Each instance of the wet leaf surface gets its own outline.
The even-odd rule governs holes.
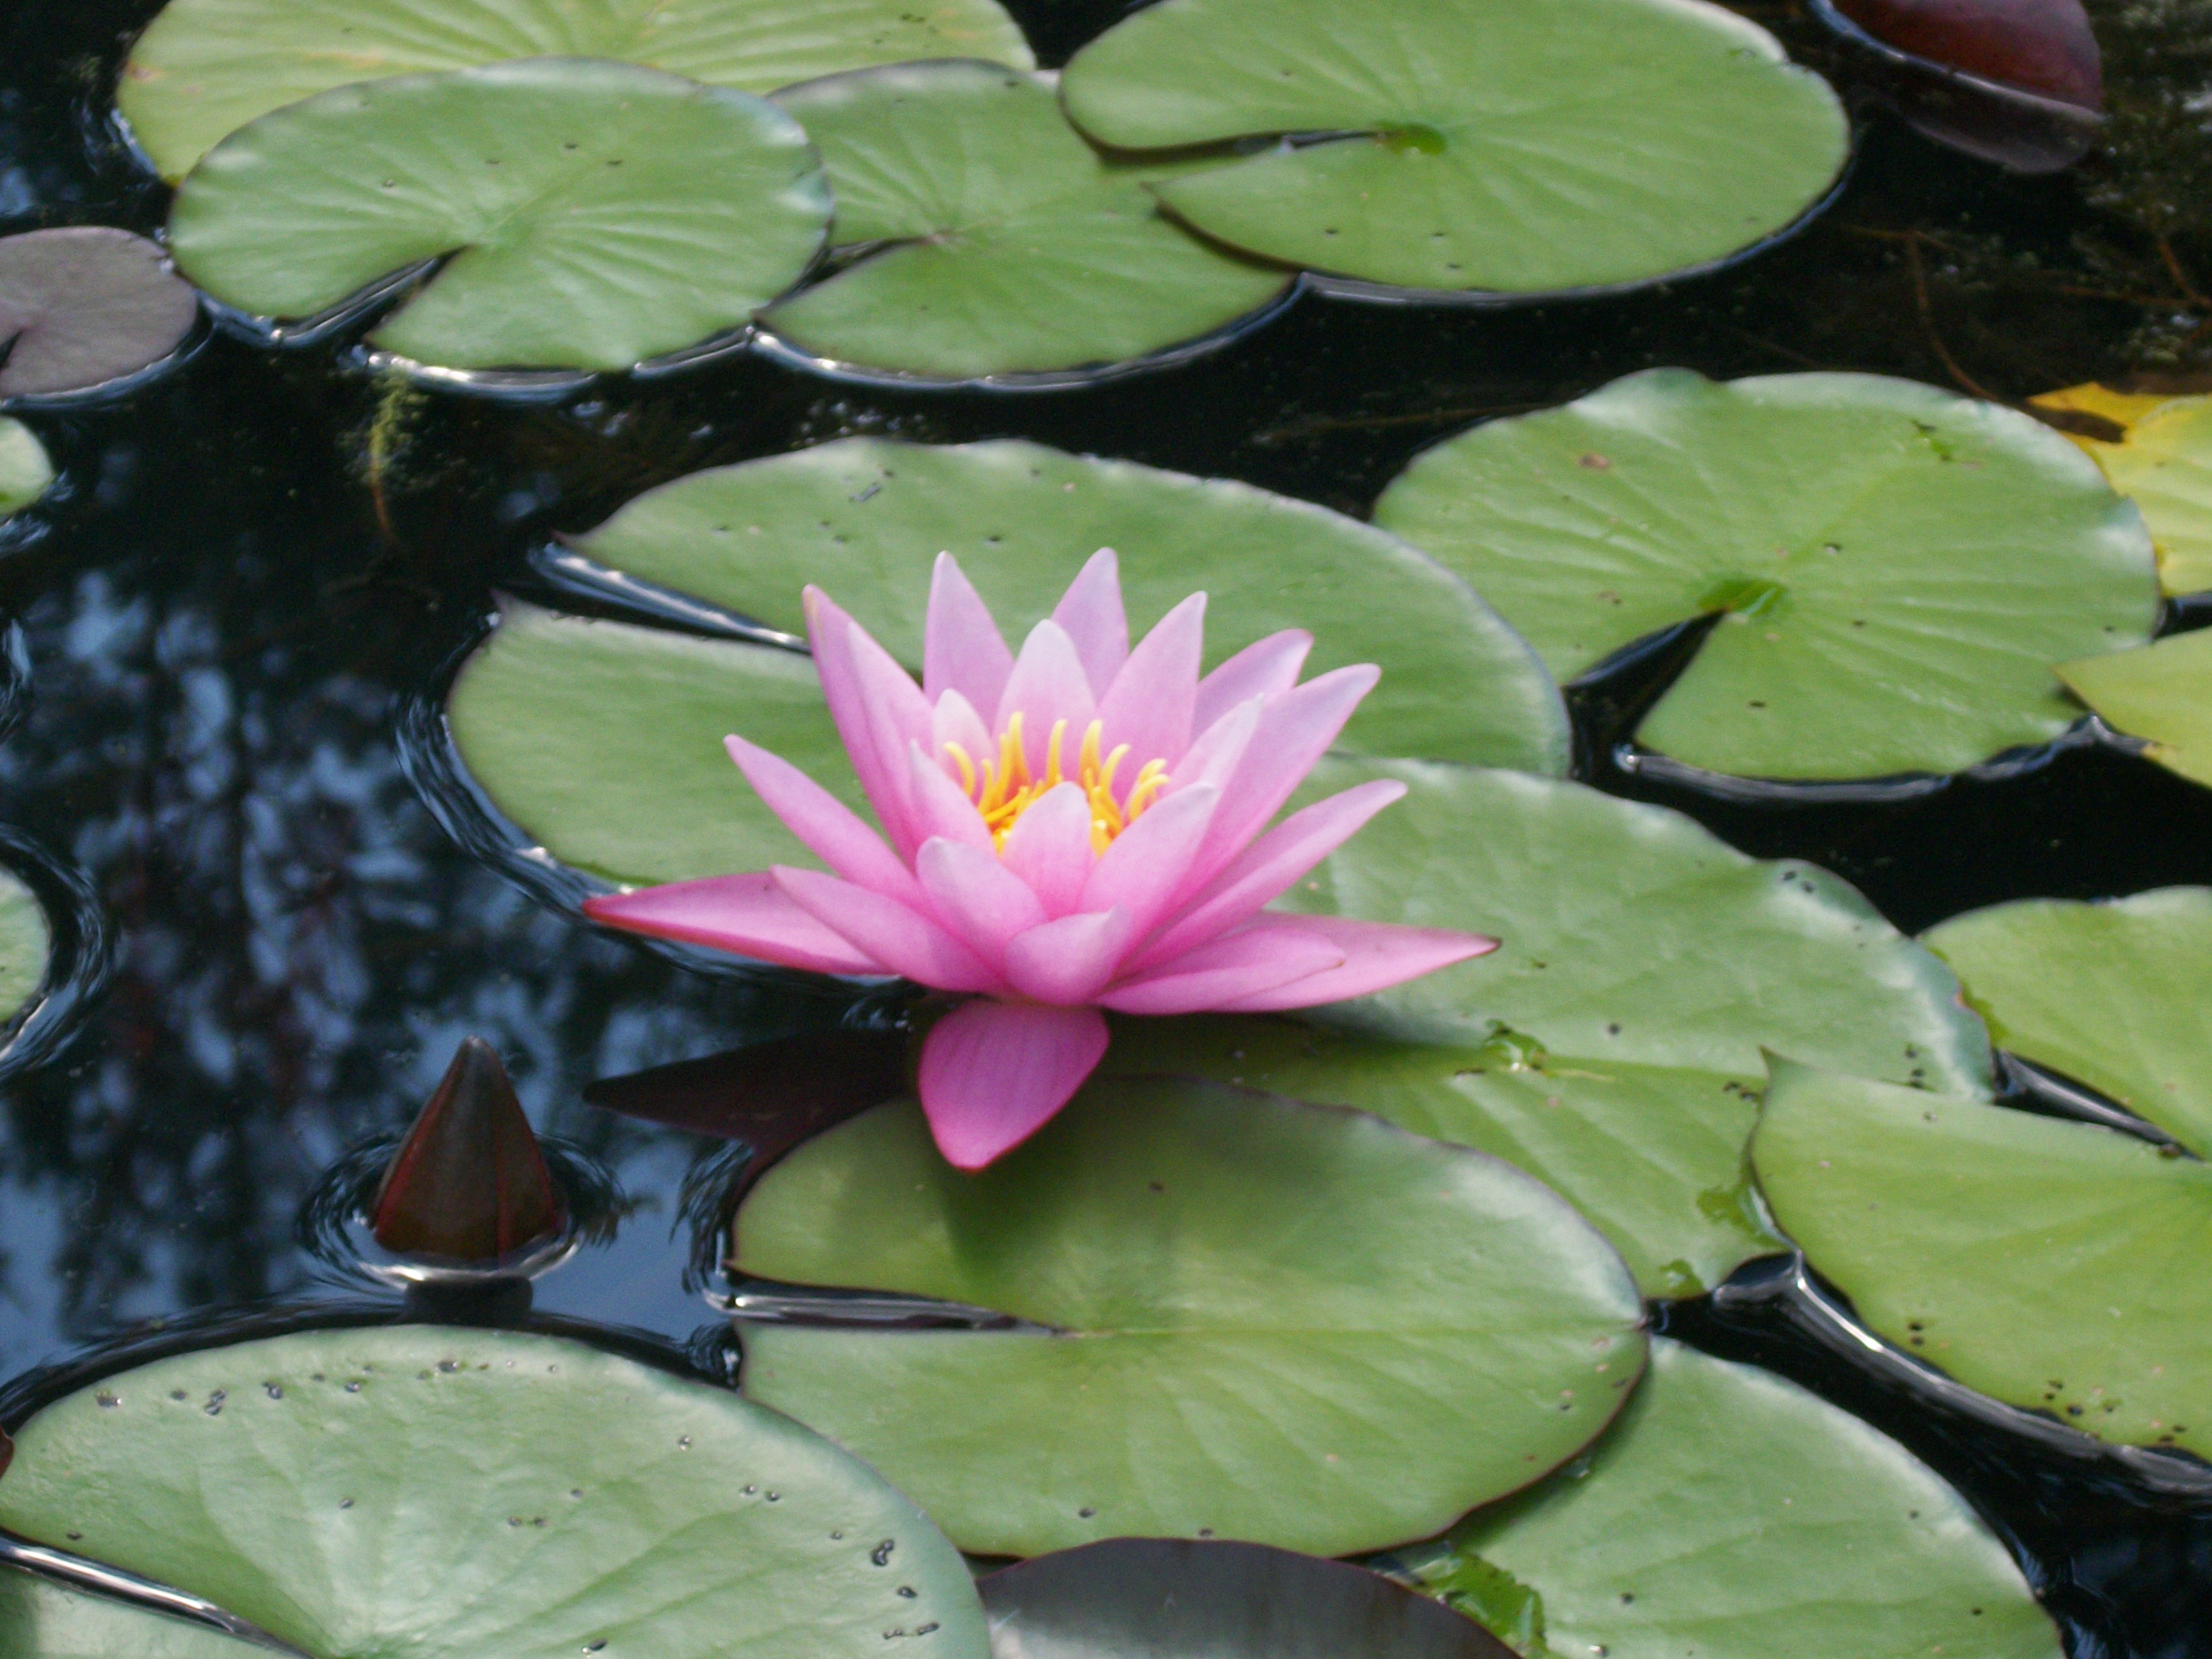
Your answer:
[[[2212,1443],[2212,1289],[2197,1267],[2212,1244],[2212,1169],[2113,1129],[1778,1063],[1752,1146],[1757,1177],[1777,1219],[1820,1273],[1842,1290],[1871,1331],[1969,1387],[2114,1443],[2204,1451]]]
[[[161,246],[127,232],[103,226],[76,226],[31,232],[0,240],[0,398],[76,392],[136,374],[170,355],[188,336],[198,315],[198,297],[191,287],[169,271]]]
[[[832,72],[915,58],[976,57],[1027,69],[1032,60],[1020,31],[993,0],[933,0],[927,10],[897,0],[599,0],[586,7],[552,0],[172,0],[135,43],[116,92],[134,137],[168,179],[179,179],[218,141],[264,113],[343,84],[416,72],[451,70],[505,59],[554,56],[628,61],[755,94]]]
[[[981,64],[934,63],[866,70],[791,88],[775,100],[800,121],[824,156],[836,204],[833,243],[887,246],[775,307],[763,320],[802,355],[857,368],[951,380],[1105,368],[1213,335],[1284,295],[1291,274],[1231,257],[1162,216],[1140,171],[1109,163],[1066,125],[1048,80]]]
[[[269,1650],[195,1623],[70,1589],[15,1568],[0,1568],[0,1649],[16,1659],[267,1659]]]
[[[2212,1150],[2212,1009],[2205,993],[2212,982],[2212,888],[2172,888],[2100,903],[2033,899],[1974,911],[1929,930],[1925,942],[1960,975],[1970,1002],[1984,1015],[1999,1047],[2090,1087],[2172,1135],[2200,1156]]]
[[[454,368],[558,367],[618,370],[737,327],[798,276],[819,248],[830,208],[818,161],[796,123],[762,99],[629,65],[576,59],[535,59],[343,87],[260,118],[212,150],[179,189],[168,229],[179,269],[217,300],[259,318],[307,319],[421,261],[454,256],[370,333],[371,343],[416,362]]]
[[[893,1629],[917,1652],[982,1659],[988,1642],[964,1564],[921,1515],[872,1472],[803,1430],[728,1393],[565,1340],[507,1333],[398,1326],[294,1334],[190,1354],[125,1372],[42,1410],[21,1431],[18,1459],[0,1486],[0,1526],[199,1595],[322,1659],[404,1649],[431,1659],[494,1652],[526,1659],[597,1652],[693,1656],[881,1654]]]
[[[1355,1653],[1365,1659],[1509,1659],[1509,1652],[1481,1627],[1382,1576],[1354,1565],[1252,1544],[1213,1540],[1121,1538],[1059,1552],[988,1574],[978,1584],[992,1623],[993,1659],[1340,1659]]]
[[[1222,1536],[1334,1555],[1425,1534],[1568,1457],[1602,1426],[1641,1365],[1641,1307],[1618,1257],[1563,1201],[1503,1163],[1353,1114],[1201,1084],[1097,1080],[1026,1146],[975,1177],[944,1164],[912,1102],[882,1106],[800,1146],[755,1187],[736,1218],[737,1269],[775,1280],[935,1297],[1032,1322],[1015,1330],[888,1331],[785,1323],[744,1327],[745,1393],[815,1426],[884,1472],[971,1553],[1032,1554],[1116,1535]]]
[[[1847,154],[1847,123],[1826,83],[1790,64],[1765,31],[1715,6],[1567,0],[1533,8],[1506,0],[1426,0],[1415,7],[1344,6],[1328,0],[1166,0],[1125,20],[1080,51],[1066,70],[1062,96],[1076,125],[1104,145],[1153,151],[1279,134],[1301,138],[1158,186],[1168,209],[1214,239],[1292,266],[1413,289],[1532,292],[1632,283],[1721,259],[1789,225],[1826,191]]]
[[[1605,797],[1582,786],[1506,773],[1327,761],[1305,789],[1311,797],[1378,774],[1402,777],[1413,791],[1321,866],[1285,907],[1484,933],[1504,941],[1495,954],[1327,1014],[1328,1025],[1231,1017],[1119,1023],[1109,1067],[1191,1074],[1374,1111],[1413,1132],[1481,1148],[1546,1181],[1610,1237],[1650,1297],[1700,1294],[1746,1260],[1778,1249],[1748,1193],[1744,1159],[1767,1048],[1825,1056],[1826,1063],[1964,1091],[1989,1086],[1988,1042],[1940,962],[1889,927],[1846,884],[1809,866],[1747,860],[1680,814]]]
[[[2147,740],[2146,757],[2195,782],[2212,787],[2212,633],[2199,629],[2160,639],[2144,647],[2057,665],[2055,671],[2069,688],[2117,731]]]
[[[1398,1564],[1442,1600],[1498,1626],[1530,1659],[1605,1653],[1615,1659],[1765,1659],[1780,1637],[1797,1659],[1863,1659],[1872,1653],[1942,1654],[1948,1659],[2059,1659],[2060,1637],[2006,1550],[1958,1493],[1896,1442],[1793,1382],[1659,1338],[1645,1378],[1615,1425],[1591,1451],[1528,1495],[1471,1517],[1442,1540],[1401,1552]]]
[[[1699,616],[1718,616],[1692,659],[1636,729],[1640,744],[1714,774],[1799,781],[1948,773],[2061,734],[2076,719],[2049,665],[2144,642],[2158,605],[2151,550],[2140,519],[2062,435],[2019,413],[1905,381],[1858,374],[1803,374],[1715,383],[1680,369],[1633,374],[1561,408],[1480,426],[1420,455],[1377,502],[1376,520],[1466,576],[1528,636],[1562,681],[1583,674],[1631,642]]]

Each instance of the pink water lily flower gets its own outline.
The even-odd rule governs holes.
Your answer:
[[[1297,684],[1312,636],[1293,629],[1264,638],[1200,678],[1204,593],[1179,604],[1132,651],[1113,551],[1101,549],[1015,657],[953,557],[939,554],[927,605],[922,685],[816,587],[805,592],[808,636],[830,709],[883,834],[789,763],[734,735],[727,750],[762,799],[830,872],[786,867],[664,885],[587,901],[586,914],[606,924],[818,972],[898,976],[967,998],[928,1030],[919,1060],[918,1091],[939,1149],[956,1167],[979,1170],[1028,1138],[1063,1106],[1099,1062],[1109,1040],[1102,1009],[1137,1015],[1285,1010],[1327,1003],[1382,989],[1495,948],[1478,935],[1263,909],[1406,789],[1396,781],[1370,781],[1268,824],[1380,677],[1372,665],[1341,668]]]

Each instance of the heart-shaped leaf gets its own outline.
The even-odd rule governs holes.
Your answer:
[[[830,207],[818,160],[797,123],[764,100],[632,65],[571,58],[538,58],[344,86],[261,117],[216,146],[183,183],[172,211],[169,239],[179,269],[220,301],[258,316],[293,319],[323,312],[393,272],[451,254],[441,270],[370,334],[371,342],[410,361],[449,368],[558,367],[619,370],[738,326],[799,276],[820,247]]]
[[[15,419],[0,416],[0,521],[38,501],[52,485],[55,477],[46,449],[29,428]]]
[[[2120,428],[2117,440],[2078,432],[2074,440],[2098,462],[2115,489],[2134,500],[2142,512],[2158,553],[2160,578],[2165,592],[2179,594],[2212,589],[2212,397],[2170,398],[2158,395],[2118,393],[2088,384],[2034,398],[2039,408],[2098,415]]]
[[[167,268],[167,257],[157,245],[119,229],[100,225],[52,228],[0,239],[0,399],[84,392],[137,374],[170,356],[189,334],[198,316],[198,295]]]
[[[1794,1659],[1866,1659],[1873,1654],[1944,1655],[1948,1659],[2059,1659],[2059,1635],[2004,1548],[1960,1496],[1897,1443],[1794,1383],[1659,1339],[1646,1377],[1615,1425],[1589,1454],[1525,1497],[1473,1516],[1443,1540],[1400,1553],[1416,1581],[1470,1615],[1487,1620],[1528,1656],[1609,1654],[1620,1659],[1769,1659],[1779,1640]]]
[[[69,1588],[16,1568],[0,1568],[0,1650],[16,1659],[267,1659],[269,1650],[200,1624]]]
[[[1790,64],[1765,31],[1715,6],[1651,0],[1421,0],[1412,5],[1342,4],[1341,0],[1164,0],[1125,20],[1079,52],[1066,70],[1062,94],[1075,125],[1109,147],[1154,150],[1281,135],[1286,139],[1234,163],[1163,181],[1157,191],[1170,210],[1213,239],[1285,264],[1370,282],[1434,290],[1543,291],[1621,285],[1716,262],[1757,243],[1795,221],[1829,189],[1848,151],[1847,123],[1826,82]]]
[[[166,179],[179,179],[218,141],[268,112],[343,85],[393,76],[459,69],[505,59],[544,57],[616,59],[667,70],[708,84],[757,94],[836,71],[919,58],[971,57],[1028,68],[1033,61],[1019,30],[994,0],[933,0],[925,9],[900,0],[596,0],[586,6],[559,0],[173,0],[137,40],[118,87],[118,103],[135,137]]]
[[[2204,993],[2212,981],[2212,888],[2164,889],[2104,903],[2035,899],[1996,906],[1951,919],[1927,933],[1926,944],[1960,975],[1968,997],[2002,1048],[2094,1089],[2172,1135],[2200,1155],[2212,1151],[2212,1012]]]
[[[563,1340],[464,1328],[399,1326],[300,1334],[191,1353],[123,1373],[40,1410],[19,1433],[16,1459],[0,1485],[0,1526],[195,1594],[320,1659],[375,1653],[539,1659],[588,1652],[702,1659],[913,1652],[982,1659],[988,1642],[965,1565],[923,1516],[872,1472],[798,1426],[728,1393]]]
[[[1385,1577],[1358,1566],[1258,1545],[1223,1540],[1116,1538],[1049,1554],[989,1573],[979,1584],[991,1623],[994,1659],[1512,1659],[1486,1629]]]
[[[978,1176],[945,1164],[911,1101],[879,1107],[808,1142],[769,1170],[736,1219],[737,1268],[773,1279],[934,1297],[1031,1322],[1006,1329],[886,1330],[793,1323],[745,1327],[746,1394],[811,1425],[884,1471],[971,1553],[1029,1555],[1114,1535],[1223,1536],[1334,1555],[1425,1535],[1568,1457],[1607,1422],[1641,1364],[1640,1303],[1617,1256],[1566,1205],[1531,1178],[1480,1153],[1413,1136],[1365,1115],[1186,1081],[1097,1080],[1030,1141]]]
[[[2212,1168],[2117,1130],[1778,1062],[1752,1147],[1757,1177],[1777,1219],[1819,1271],[1848,1296],[1863,1324],[1896,1346],[1976,1390],[2120,1444],[2212,1449],[2212,1284],[2200,1268],[2212,1246]]]
[[[835,243],[883,246],[823,282],[779,303],[763,319],[799,356],[860,370],[950,380],[1097,372],[1212,335],[1288,292],[1291,273],[1230,257],[1162,216],[1139,173],[1105,161],[1068,126],[1046,79],[981,63],[927,63],[860,71],[789,89],[775,100],[800,120],[824,156],[836,203]]]
[[[1562,680],[1585,673],[1632,641],[1698,617],[1718,617],[1692,662],[1639,726],[1638,742],[1691,768],[1771,780],[1848,779],[1958,771],[2011,748],[2052,740],[2076,719],[2048,665],[2144,642],[2158,605],[2151,551],[2140,517],[2063,436],[2021,413],[1887,377],[1819,372],[1713,383],[1684,369],[1632,374],[1564,407],[1481,425],[1419,456],[1378,501],[1376,519],[1468,578],[1532,642]]]
[[[1967,1092],[1990,1086],[1988,1040],[1940,962],[1893,930],[1848,885],[1808,865],[1748,860],[1680,814],[1617,799],[1578,785],[1502,772],[1328,760],[1309,782],[1309,798],[1379,775],[1401,778],[1411,792],[1323,863],[1286,901],[1291,908],[1482,933],[1504,941],[1492,956],[1331,1012],[1332,1025],[1220,1017],[1118,1024],[1108,1067],[1196,1075],[1370,1110],[1415,1132],[1484,1149],[1544,1180],[1608,1234],[1652,1297],[1700,1294],[1746,1260],[1780,1248],[1751,1202],[1743,1162],[1767,1048],[1813,1055],[1832,1066]]]
[[[2212,631],[2200,629],[2160,639],[2147,647],[2058,664],[2054,671],[2070,690],[2116,730],[2146,740],[2146,757],[2191,781],[2212,787]]]

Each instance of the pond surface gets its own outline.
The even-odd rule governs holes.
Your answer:
[[[0,1382],[170,1322],[374,1293],[302,1242],[301,1203],[348,1149],[404,1128],[466,1035],[498,1048],[538,1129],[613,1170],[623,1193],[617,1231],[538,1286],[539,1310],[720,1352],[721,1323],[704,1302],[687,1176],[721,1145],[586,1106],[591,1080],[836,1024],[843,1006],[803,988],[706,975],[541,907],[449,838],[410,778],[398,731],[503,591],[532,592],[526,553],[550,531],[585,529],[641,489],[690,471],[861,433],[941,441],[1006,435],[1252,483],[1361,516],[1413,453],[1481,417],[1551,405],[1646,366],[1684,365],[1716,379],[1806,368],[1865,369],[2012,399],[2097,378],[2204,374],[2212,345],[2212,142],[2130,128],[2121,153],[2043,179],[2006,174],[1874,118],[1841,200],[1787,246],[1720,275],[1620,298],[1499,310],[1427,310],[1302,297],[1285,317],[1188,366],[1108,386],[1030,394],[902,392],[836,385],[744,357],[655,384],[611,380],[554,407],[434,397],[333,367],[327,349],[280,355],[216,335],[181,372],[112,410],[31,416],[64,480],[45,505],[0,531],[0,611],[8,621],[0,823],[61,927],[80,1005],[50,1054],[8,1080],[0,1125]],[[1852,881],[1902,930],[2020,896],[2101,896],[2212,880],[2212,793],[2109,749],[2071,747],[2034,770],[1896,802],[1732,802],[1619,770],[1610,754],[1667,670],[1662,660],[1574,696],[1580,778],[1686,811],[1746,852],[1813,860]],[[2034,1561],[2081,1655],[2212,1656],[2212,1516],[1914,1401],[1747,1304],[1670,1306],[1667,1332],[1805,1381],[1899,1437],[1963,1489]],[[116,66],[152,0],[15,0],[0,20],[0,233],[78,222],[157,231],[167,198],[112,136],[104,112]],[[2212,6],[2098,6],[2113,94],[2212,70]],[[1051,64],[1121,10],[1038,0],[1012,7]],[[1813,63],[1830,47],[1794,6],[1743,6]]]

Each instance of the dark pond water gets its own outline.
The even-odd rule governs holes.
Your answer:
[[[541,1310],[686,1342],[716,1323],[699,1293],[685,1176],[719,1146],[586,1107],[590,1080],[836,1023],[842,1009],[806,992],[699,975],[541,908],[449,839],[404,774],[394,720],[471,631],[544,530],[585,527],[637,490],[684,471],[863,431],[940,441],[1006,434],[1259,483],[1359,514],[1415,449],[1478,418],[1564,400],[1637,368],[1682,363],[1715,377],[1812,367],[1894,373],[2011,399],[2092,378],[2212,371],[2212,141],[2159,100],[2172,88],[2212,87],[2212,0],[2094,5],[2118,116],[2109,149],[2072,173],[2027,179],[1949,154],[1875,117],[1843,198],[1796,240],[1729,273],[1623,299],[1500,311],[1419,311],[1304,299],[1273,325],[1195,364],[1155,377],[1040,396],[895,393],[832,386],[744,359],[650,386],[615,383],[552,409],[428,398],[336,370],[325,349],[279,356],[217,337],[178,375],[112,410],[31,419],[64,474],[49,502],[0,532],[0,611],[8,620],[0,848],[78,928],[76,1011],[46,1033],[50,1053],[6,1082],[0,1121],[0,1383],[169,1322],[365,1295],[301,1242],[301,1201],[347,1150],[404,1127],[464,1035],[482,1034],[504,1054],[535,1122],[616,1172],[626,1204],[614,1238],[540,1283]],[[1583,776],[1606,788],[1682,808],[1751,853],[1804,856],[1844,873],[1906,930],[2009,896],[2111,895],[2212,878],[2212,793],[2106,750],[2075,749],[2027,775],[1893,803],[1727,804],[1613,768],[1611,738],[1664,663],[1579,698]],[[1910,1400],[1747,1306],[1672,1309],[1667,1328],[1712,1351],[1766,1363],[1869,1417],[1960,1484],[2026,1554],[2084,1655],[2212,1656],[2212,1516]],[[70,222],[157,228],[166,199],[113,138],[103,115],[115,66],[154,0],[0,0],[0,233]],[[1050,63],[1121,14],[1121,6],[1038,0],[1012,5]],[[1820,63],[1826,38],[1789,5],[1743,7]]]

